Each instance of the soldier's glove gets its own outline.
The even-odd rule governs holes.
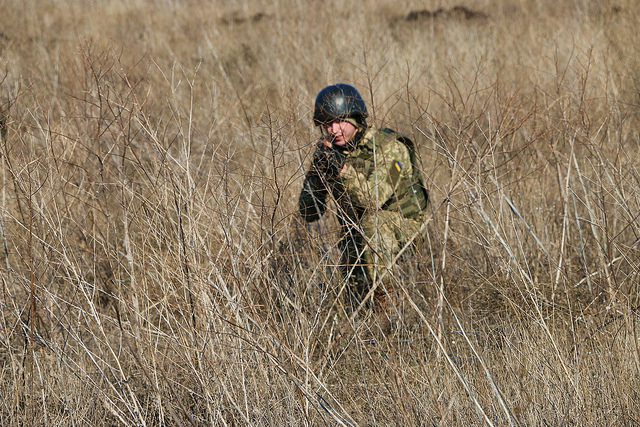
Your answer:
[[[327,167],[326,176],[329,178],[337,178],[341,171],[344,166],[346,157],[344,154],[336,149],[330,149],[331,152],[329,156],[328,169]]]
[[[315,169],[329,179],[337,177],[342,169],[343,168],[346,157],[343,153],[333,148],[326,146],[321,139],[317,144],[317,148],[313,156],[313,164]]]
[[[313,155],[313,160],[312,164],[314,169],[321,175],[325,175],[328,165],[329,148],[325,146],[322,141],[318,141],[316,149]]]

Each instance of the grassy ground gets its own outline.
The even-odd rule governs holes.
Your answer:
[[[4,125],[0,144],[1,250],[0,263],[0,425],[316,425],[320,424],[387,425],[634,425],[640,423],[638,302],[640,181],[639,171],[640,8],[636,1],[370,1],[243,1],[4,0],[0,17],[0,107]],[[343,284],[336,271],[338,226],[330,214],[317,224],[304,225],[297,212],[297,198],[317,133],[311,121],[313,99],[322,86],[347,81],[362,90],[375,126],[395,128],[415,140],[431,199],[426,235],[415,240],[388,275],[400,294],[390,332],[368,311],[350,319],[337,295]]]

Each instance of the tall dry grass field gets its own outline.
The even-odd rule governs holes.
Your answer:
[[[0,105],[4,124],[0,144],[0,425],[634,425],[640,423],[639,249],[640,245],[640,5],[634,0],[468,0],[273,1],[135,0],[6,0],[0,3]],[[350,317],[338,293],[344,284],[336,268],[338,225],[330,214],[318,223],[305,225],[297,213],[297,197],[318,134],[311,121],[314,96],[323,86],[337,82],[353,83],[364,94],[374,126],[395,128],[415,141],[431,199],[425,235],[415,238],[387,275],[401,293],[389,331],[368,311]]]

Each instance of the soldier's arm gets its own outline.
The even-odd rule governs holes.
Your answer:
[[[365,208],[378,209],[393,196],[398,186],[401,177],[411,176],[411,164],[409,151],[403,143],[395,140],[378,148],[375,158],[375,165],[372,172],[367,176],[349,165],[341,175],[348,193],[354,203]]]
[[[299,210],[301,215],[306,222],[312,222],[318,220],[324,213],[326,209],[326,203],[328,194],[328,190],[326,184],[323,179],[313,168],[309,171],[306,176],[299,199]]]

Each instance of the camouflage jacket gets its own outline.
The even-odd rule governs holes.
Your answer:
[[[368,128],[353,151],[346,152],[346,169],[340,177],[333,179],[327,179],[312,168],[307,174],[299,200],[299,208],[302,216],[308,222],[317,220],[325,211],[328,197],[330,192],[336,203],[338,217],[343,224],[357,223],[364,213],[380,209],[400,211],[407,218],[418,218],[426,208],[428,196],[424,188],[419,170],[415,167],[414,150],[411,141],[388,129],[379,130]]]

